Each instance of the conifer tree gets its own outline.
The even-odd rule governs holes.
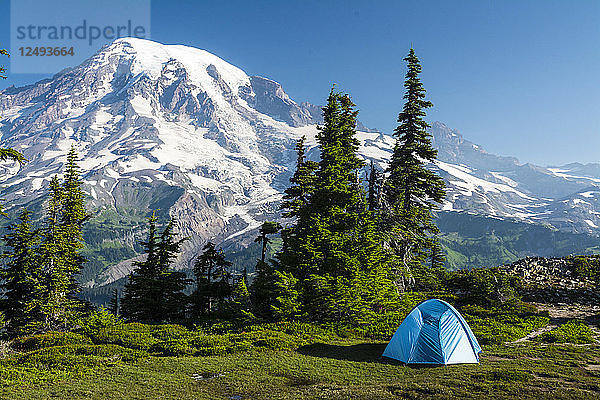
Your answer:
[[[119,316],[120,306],[120,301],[119,292],[118,288],[114,288],[116,289],[113,289],[113,293],[109,302],[108,309],[110,313],[116,316]]]
[[[337,93],[332,90],[323,111],[324,125],[320,127],[317,137],[320,153],[320,158],[314,180],[314,186],[306,204],[296,211],[296,224],[284,230],[282,237],[284,242],[282,251],[278,256],[281,265],[279,282],[297,281],[296,288],[290,288],[288,284],[282,285],[290,295],[287,299],[294,299],[293,289],[297,291],[302,313],[316,319],[336,320],[342,316],[350,318],[354,323],[374,309],[383,305],[377,303],[388,296],[391,287],[385,259],[377,235],[374,213],[367,210],[366,196],[357,175],[365,163],[358,157],[359,142],[356,138],[356,111],[348,95]]]
[[[37,330],[42,331],[67,329],[68,325],[77,317],[77,310],[81,305],[80,301],[73,297],[75,274],[80,271],[74,268],[73,264],[80,248],[80,243],[71,243],[67,240],[71,233],[67,234],[68,227],[62,223],[66,218],[64,214],[65,188],[61,186],[58,177],[54,176],[50,183],[50,197],[48,202],[42,235],[43,237],[40,249],[41,276],[35,289],[36,297],[41,316]]]
[[[1,272],[1,277],[3,281],[4,297],[0,302],[0,308],[7,320],[7,330],[9,334],[25,333],[21,329],[36,322],[39,318],[35,292],[40,274],[40,262],[38,250],[40,239],[38,232],[31,225],[31,213],[24,208],[19,215],[18,223],[9,226],[9,233],[4,236],[4,241],[8,249],[2,256],[5,260],[5,264]]]
[[[252,303],[255,314],[267,318],[271,316],[271,304],[273,300],[274,290],[274,281],[273,268],[269,263],[265,261],[267,246],[270,240],[268,236],[277,233],[281,228],[280,224],[275,222],[265,221],[259,231],[259,236],[254,240],[262,244],[261,259],[257,261],[255,269],[256,275],[251,285],[252,299]]]
[[[27,161],[24,156],[20,153],[13,149],[7,148],[0,148],[0,161],[6,161],[10,160],[22,164]],[[6,72],[6,68],[0,66],[0,78],[7,79]],[[8,51],[4,49],[0,49],[0,55],[10,56],[9,55]],[[3,215],[2,207],[0,204],[0,215]]]
[[[293,320],[299,317],[301,312],[301,307],[298,288],[298,280],[291,273],[274,269],[273,272],[272,285],[273,283],[272,296],[273,298],[270,304],[270,313],[275,320]]]
[[[6,68],[1,66],[0,67],[0,78],[3,79],[7,79],[7,76],[5,75],[6,71]],[[4,49],[0,49],[0,55],[2,55],[9,56],[9,55],[8,51]]]
[[[286,218],[291,218],[298,217],[300,211],[304,209],[308,202],[314,190],[315,185],[316,173],[319,163],[306,159],[306,152],[305,145],[306,137],[302,136],[296,144],[295,149],[297,156],[296,168],[294,173],[290,180],[290,186],[284,192],[283,202],[280,207],[284,212],[283,215]]]
[[[384,188],[384,193],[386,206],[383,231],[389,232],[387,243],[395,252],[401,262],[404,274],[411,278],[413,269],[423,268],[426,258],[426,253],[432,242],[429,236],[437,234],[438,230],[433,221],[432,211],[437,203],[441,203],[445,195],[444,182],[438,175],[426,168],[426,163],[433,162],[438,154],[431,144],[431,136],[426,130],[429,126],[424,120],[426,109],[433,105],[425,99],[425,90],[419,78],[422,68],[412,48],[405,60],[409,66],[404,85],[406,89],[404,106],[398,117],[399,124],[394,133],[397,139],[387,171],[388,175]]]
[[[136,268],[130,275],[125,287],[121,305],[121,312],[124,317],[133,321],[149,323],[175,322],[181,320],[185,313],[185,296],[183,292],[188,282],[184,273],[173,271],[171,267],[172,260],[176,257],[182,244],[186,239],[175,241],[173,231],[173,222],[171,220],[159,236],[157,232],[157,218],[154,212],[148,220],[149,231],[147,240],[142,243],[147,258],[143,261],[136,261],[134,264]]]
[[[380,186],[379,188],[380,179],[380,175],[375,166],[374,161],[371,161],[369,170],[368,179],[368,211],[376,211],[379,207],[379,194]]]
[[[237,320],[244,320],[246,321],[254,319],[254,317],[251,312],[251,303],[250,296],[245,280],[242,278],[235,284],[232,290],[231,299],[229,303],[229,307],[231,310],[232,317]]]
[[[144,248],[144,252],[146,256],[145,260],[134,262],[135,269],[129,276],[127,283],[125,284],[121,307],[122,315],[129,320],[141,322],[157,322],[159,318],[158,311],[160,308],[160,292],[155,284],[157,278],[160,273],[158,246],[158,239],[156,230],[157,218],[154,212],[148,219],[148,233],[147,240],[141,243]]]
[[[286,268],[294,268],[294,274],[298,274],[298,267],[303,255],[301,241],[305,240],[302,231],[308,221],[309,203],[314,192],[317,177],[316,173],[320,163],[306,159],[305,135],[296,144],[295,150],[297,155],[296,169],[290,180],[290,186],[285,190],[284,199],[280,207],[285,218],[294,218],[293,223],[281,229],[282,248],[277,256],[278,264]],[[257,276],[253,282],[253,290],[254,304],[258,309],[259,314],[264,315],[270,314],[274,281],[273,268],[263,262],[256,265]]]
[[[259,236],[254,241],[261,243],[261,260],[264,264],[265,261],[267,246],[270,240],[268,236],[277,233],[281,228],[280,224],[276,222],[268,221],[264,221],[259,230]]]
[[[163,321],[180,321],[185,318],[186,308],[188,302],[188,298],[184,291],[187,285],[191,283],[185,272],[173,270],[171,266],[173,262],[181,251],[181,245],[190,238],[185,237],[177,240],[175,240],[174,228],[175,220],[171,219],[161,234],[158,248],[159,258],[159,264],[161,267],[161,273],[159,276],[159,285],[163,299],[162,305]]]
[[[196,281],[196,289],[192,295],[193,315],[209,315],[215,309],[215,301],[222,306],[225,299],[230,293],[229,276],[228,268],[232,265],[231,262],[227,261],[222,250],[216,249],[214,243],[208,242],[203,248],[203,252],[197,259],[194,265],[194,274]]]
[[[27,161],[24,156],[20,153],[13,149],[7,148],[0,148],[0,161],[12,161],[17,162],[22,164],[23,163]]]
[[[61,215],[60,222],[64,241],[66,242],[64,258],[66,258],[65,272],[69,275],[70,283],[70,293],[74,295],[78,290],[76,278],[87,260],[80,254],[84,246],[83,235],[82,231],[84,222],[88,219],[84,203],[84,194],[81,188],[82,184],[80,177],[80,170],[77,164],[77,154],[74,147],[71,148],[67,156],[67,160],[62,187]]]

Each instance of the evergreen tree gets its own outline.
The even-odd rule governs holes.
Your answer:
[[[127,283],[125,284],[123,296],[121,304],[121,312],[124,317],[132,321],[147,322],[156,322],[159,320],[160,298],[160,292],[155,284],[160,272],[158,248],[158,238],[156,230],[157,218],[154,212],[148,219],[148,239],[142,243],[146,257],[144,261],[135,261],[134,264],[135,269],[129,276]]]
[[[38,249],[40,238],[37,231],[31,225],[31,213],[24,208],[19,215],[18,223],[9,226],[9,233],[4,236],[4,242],[9,249],[2,255],[6,262],[1,272],[1,277],[3,281],[4,297],[0,302],[0,308],[8,322],[6,327],[9,334],[18,334],[25,327],[30,325],[39,319],[37,304],[35,296],[35,290],[40,274],[40,263]]]
[[[231,315],[234,319],[239,320],[248,321],[254,319],[254,317],[251,312],[251,306],[250,295],[245,281],[242,277],[234,286],[232,290],[231,299],[229,303],[229,306],[231,310]]]
[[[295,150],[297,154],[296,171],[290,179],[290,186],[284,192],[284,200],[281,205],[281,209],[284,211],[283,216],[287,218],[291,218],[298,217],[301,210],[305,209],[314,190],[316,177],[316,172],[319,164],[314,161],[306,160],[306,153],[305,144],[306,138],[304,135],[296,144]]]
[[[255,269],[256,275],[251,285],[252,303],[255,314],[267,318],[271,318],[271,304],[273,300],[274,290],[274,280],[273,269],[271,265],[265,261],[267,246],[270,240],[268,236],[276,233],[282,228],[277,222],[264,222],[259,231],[259,236],[254,240],[262,244],[261,259],[257,261]]]
[[[76,278],[82,269],[84,264],[87,260],[80,254],[84,246],[83,233],[83,225],[88,218],[85,208],[84,201],[84,194],[81,188],[82,184],[80,177],[80,170],[77,164],[77,154],[74,147],[71,148],[67,156],[67,160],[62,187],[61,216],[60,221],[63,239],[66,243],[64,256],[66,259],[65,272],[69,275],[70,283],[70,292],[73,296],[78,290],[78,286]]]
[[[301,312],[301,308],[298,289],[298,281],[291,273],[277,270],[273,270],[273,276],[272,280],[273,288],[273,298],[270,305],[270,314],[277,320],[292,320],[298,318]]]
[[[320,151],[320,160],[314,178],[314,184],[306,203],[294,212],[296,224],[286,228],[282,235],[284,246],[278,257],[281,267],[278,281],[288,282],[296,280],[296,288],[290,288],[288,284],[282,285],[290,295],[286,299],[294,299],[293,289],[297,291],[302,313],[316,319],[336,320],[341,317],[351,319],[353,323],[383,305],[380,300],[387,299],[391,289],[385,258],[377,236],[375,214],[367,210],[366,197],[358,176],[364,163],[358,156],[359,143],[356,137],[356,111],[348,95],[336,93],[332,90],[328,99],[327,106],[323,108],[324,124],[319,130],[317,140]]]
[[[370,166],[368,177],[368,198],[367,202],[369,211],[375,211],[379,208],[380,174],[377,170],[373,161],[371,161]]]
[[[430,257],[430,266],[431,270],[436,271],[440,270],[441,271],[446,271],[445,267],[446,257],[442,249],[442,246],[437,239],[433,241],[431,246]]]
[[[147,241],[142,243],[147,258],[143,261],[136,261],[134,264],[136,268],[130,275],[125,287],[121,305],[121,312],[124,317],[133,321],[148,323],[154,323],[175,322],[180,320],[184,317],[186,300],[183,291],[188,283],[185,273],[173,271],[171,267],[172,262],[179,252],[182,244],[187,238],[175,241],[173,230],[173,222],[171,220],[159,236],[157,232],[157,218],[154,212],[148,220],[149,231]]]
[[[80,243],[72,243],[67,240],[71,233],[67,234],[68,227],[61,222],[65,220],[64,209],[65,193],[64,186],[60,185],[59,179],[55,175],[50,182],[50,198],[48,202],[42,241],[40,248],[40,255],[41,275],[35,288],[36,298],[41,316],[37,330],[41,331],[58,330],[65,330],[77,317],[77,311],[81,306],[81,302],[73,297],[75,274],[80,271],[74,268],[73,263],[80,248]]]
[[[21,163],[21,164],[27,161],[24,156],[20,153],[13,149],[7,148],[0,148],[0,161],[12,161]]]
[[[275,282],[274,270],[273,266],[269,263],[258,260],[255,269],[255,276],[250,287],[253,312],[255,315],[269,320],[272,316],[272,311],[271,306],[274,300],[275,292],[274,286]]]
[[[224,305],[225,299],[230,293],[229,276],[228,268],[232,265],[231,262],[227,261],[222,250],[216,249],[214,243],[208,242],[203,248],[203,252],[197,259],[194,265],[194,274],[196,281],[196,289],[192,295],[193,314],[197,316],[202,315],[207,315],[214,311],[216,301],[218,307]]]
[[[384,188],[385,203],[383,232],[388,232],[387,243],[395,252],[402,264],[400,274],[411,279],[413,270],[422,268],[426,260],[426,253],[432,242],[430,236],[439,233],[433,221],[432,211],[437,203],[441,203],[445,197],[444,182],[438,175],[426,168],[426,163],[432,162],[436,159],[437,151],[432,147],[430,134],[426,130],[429,126],[424,120],[425,110],[433,105],[425,99],[425,90],[419,78],[422,68],[412,48],[405,60],[409,66],[404,85],[406,89],[404,106],[398,117],[399,124],[394,133],[397,139],[389,166],[387,170],[388,176]]]
[[[108,308],[109,312],[115,316],[119,316],[120,307],[120,303],[119,290],[115,288],[111,297]]]
[[[10,160],[11,161],[18,162],[22,165],[26,160],[24,156],[20,153],[13,149],[7,148],[0,148],[0,161],[6,161]],[[6,69],[0,65],[0,78],[5,79],[8,77],[5,75]],[[0,49],[0,55],[4,55],[9,56],[9,53],[4,49]],[[2,206],[0,204],[0,215],[4,215],[2,210]]]
[[[259,236],[254,241],[261,243],[261,260],[264,264],[265,261],[267,246],[270,240],[268,236],[277,233],[281,228],[280,224],[276,222],[266,221],[261,225],[259,232]]]
[[[159,276],[159,284],[163,298],[162,306],[163,321],[182,321],[185,317],[186,307],[188,302],[188,298],[183,291],[191,282],[187,277],[186,273],[181,271],[174,271],[171,267],[173,262],[181,251],[181,245],[190,238],[185,237],[175,241],[175,235],[173,231],[175,220],[172,218],[162,232],[160,238],[160,242],[158,247],[159,263],[161,267],[161,273]]]

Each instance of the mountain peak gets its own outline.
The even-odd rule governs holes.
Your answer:
[[[213,70],[218,71],[221,78],[235,93],[240,86],[248,86],[250,82],[245,72],[208,51],[184,45],[167,45],[145,39],[131,38],[120,38],[100,50],[93,58],[98,61],[105,62],[114,57],[120,64],[129,64],[133,74],[145,74],[152,79],[156,79],[163,73],[163,69],[169,64],[178,63],[187,71],[191,80],[202,86],[215,86],[214,78],[210,76],[209,70],[211,65]]]

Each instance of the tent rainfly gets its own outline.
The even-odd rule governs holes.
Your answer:
[[[438,299],[432,299],[423,302],[416,306],[403,321],[391,339],[383,354],[384,357],[395,359],[407,364],[425,364],[442,365],[468,363],[478,363],[481,348],[467,323],[457,310],[446,302]]]

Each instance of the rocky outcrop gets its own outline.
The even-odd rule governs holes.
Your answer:
[[[578,269],[578,263],[585,259],[593,264],[600,262],[600,256],[587,256],[586,258],[578,257],[553,258],[529,257],[519,260],[511,264],[500,267],[504,272],[521,278],[523,287],[522,292],[523,300],[535,302],[555,304],[577,304],[600,305],[600,292],[597,282],[587,277],[582,276]]]

